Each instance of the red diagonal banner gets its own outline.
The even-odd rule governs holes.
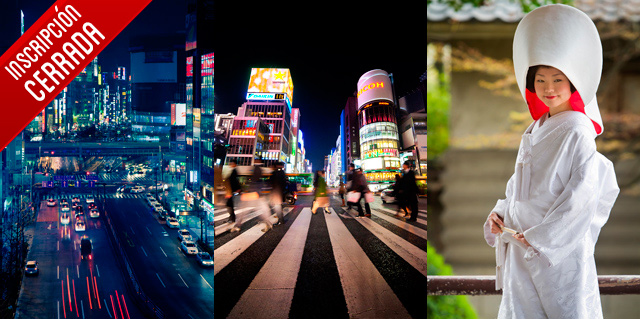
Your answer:
[[[3,115],[0,119],[0,149],[4,149],[74,78],[149,4],[152,0],[117,0],[99,1],[59,0],[40,17],[0,58],[0,95],[3,101],[1,105]]]

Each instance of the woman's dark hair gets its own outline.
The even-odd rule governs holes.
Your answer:
[[[529,68],[526,78],[526,89],[533,93],[535,93],[535,77],[536,73],[539,68],[544,67],[548,68],[551,66],[541,65],[538,65],[530,67]],[[572,83],[570,81],[570,85],[571,93],[575,93],[576,89]]]

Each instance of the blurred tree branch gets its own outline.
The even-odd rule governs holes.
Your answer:
[[[574,0],[508,0],[514,3],[519,3],[523,9],[523,12],[527,13],[533,10],[538,7],[549,4],[563,4],[572,5]],[[478,7],[490,5],[495,1],[489,0],[427,0],[427,4],[435,2],[445,3],[457,11],[461,9],[465,4],[469,4],[475,7]]]

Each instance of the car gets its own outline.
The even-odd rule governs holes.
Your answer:
[[[65,205],[64,204],[68,205],[68,201],[65,199],[61,199],[60,202],[61,205]]]
[[[56,206],[56,200],[54,199],[48,199],[47,201],[47,205],[48,207],[52,207]]]
[[[74,196],[72,199],[72,203],[80,203],[80,198],[78,196]]]
[[[89,214],[91,218],[98,218],[100,217],[100,213],[99,213],[98,209],[94,208],[90,210]]]
[[[195,255],[199,252],[198,251],[196,244],[194,242],[187,240],[181,242],[181,248],[183,251],[184,252],[189,255]]]
[[[37,261],[27,261],[25,268],[25,275],[27,276],[34,275],[38,275],[39,273],[38,265]]]
[[[117,189],[118,194],[119,193],[131,193],[131,191],[133,187],[128,185],[124,185]]]
[[[177,219],[178,218],[172,217],[168,217],[166,218],[167,222],[168,223],[166,223],[169,228],[179,228],[179,223]]]
[[[67,205],[69,204],[62,204],[60,208],[61,212],[69,212],[70,210],[69,206]]]
[[[70,222],[70,218],[69,213],[65,212],[63,212],[60,216],[60,223],[63,225],[68,225]]]
[[[165,210],[161,204],[156,201],[152,205],[153,209],[158,213],[164,213],[165,211]]]
[[[192,237],[190,233],[187,229],[180,229],[178,232],[178,239],[181,241],[188,241],[192,240]]]
[[[82,205],[79,205],[75,207],[75,209],[76,213],[80,212],[81,214],[84,210],[84,209]]]
[[[132,188],[131,193],[141,193],[145,192],[145,187],[143,186],[136,186]]]
[[[81,231],[85,231],[86,230],[86,226],[83,220],[77,220],[75,224],[75,231],[77,232]]]
[[[158,191],[164,190],[167,185],[161,182],[157,182],[157,184],[148,187],[148,191],[155,191],[157,187]]]
[[[209,253],[205,252],[200,252],[196,254],[196,256],[197,260],[201,266],[206,267],[210,267],[214,265],[214,263],[213,259]]]
[[[388,187],[381,192],[381,199],[383,203],[392,203],[396,201],[396,196],[395,198],[393,187]]]
[[[82,237],[80,245],[81,251],[81,259],[86,259],[84,258],[91,260],[92,258],[92,244],[89,238],[86,235]]]
[[[88,203],[88,208],[90,209],[97,208],[97,207],[96,203],[90,203],[89,205]]]
[[[85,198],[87,199],[85,199],[87,204],[95,203],[95,199],[93,195],[89,195],[89,196]]]

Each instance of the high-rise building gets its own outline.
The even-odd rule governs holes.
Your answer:
[[[342,141],[341,155],[342,161],[342,174],[344,175],[347,168],[352,164],[359,163],[360,155],[359,130],[360,127],[358,119],[357,106],[357,100],[355,96],[348,98],[344,109],[341,114],[341,129],[340,133]],[[342,180],[346,182],[345,176]]]
[[[184,61],[184,34],[136,37],[130,41],[131,75],[131,121],[132,139],[140,141],[159,141],[168,142],[170,134],[170,108],[172,103],[183,103],[185,99],[185,67],[180,61]]]
[[[287,164],[287,172],[292,172],[295,159],[295,151],[297,147],[291,134],[292,112],[291,103],[293,91],[293,84],[289,69],[267,68],[252,68],[246,102],[238,109],[237,117],[259,117],[269,130],[265,139],[265,146],[260,153],[255,154],[256,158],[260,156],[265,166],[269,166],[279,161]],[[235,127],[238,122],[234,120],[234,124],[229,142],[233,148],[233,133],[243,129]],[[249,165],[254,164],[252,159]]]
[[[391,185],[395,180],[395,176],[401,167],[398,150],[399,144],[396,110],[390,75],[385,71],[377,69],[363,74],[358,82],[357,89],[358,111],[360,147],[360,154],[363,172],[372,190],[375,191]]]
[[[261,156],[274,152],[265,152],[270,144],[269,139],[270,128],[260,117],[254,116],[237,116],[234,118],[233,129],[230,136],[229,143],[225,164],[228,164],[231,160],[235,160],[238,166],[252,166],[256,158],[261,157],[265,166],[269,165],[265,163],[270,159]]]
[[[213,224],[214,170],[215,161],[214,150],[215,139],[214,124],[214,47],[212,32],[213,28],[213,0],[190,0],[187,4],[185,49],[186,53],[186,64],[182,64],[182,69],[186,71],[186,124],[185,128],[186,142],[186,162],[187,180],[185,192],[189,203],[197,203],[190,214],[200,214],[200,209],[206,214],[199,216],[205,227],[201,233],[201,239],[204,243],[208,243],[208,225]]]

